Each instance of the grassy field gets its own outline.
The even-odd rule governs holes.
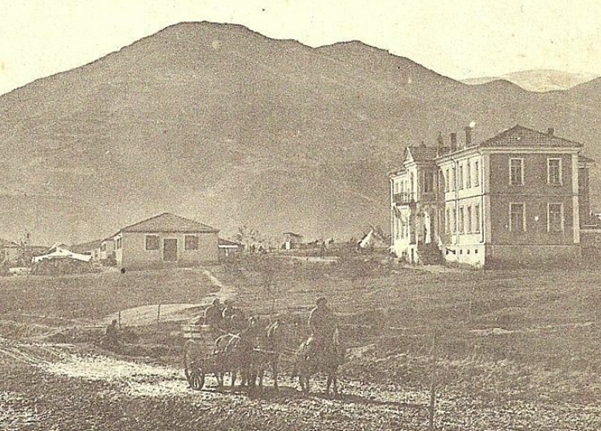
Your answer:
[[[124,274],[117,272],[109,272],[58,277],[42,276],[18,277],[0,277],[0,315],[35,315],[53,318],[97,320],[117,311],[140,306],[161,303],[197,303],[211,290],[211,285],[205,275],[198,270],[186,269],[173,269],[174,270],[128,272]]]
[[[208,268],[221,282],[237,291],[237,301],[248,314],[294,314],[303,320],[318,296],[325,295],[339,317],[347,343],[353,347],[342,372],[349,398],[335,405],[347,421],[355,421],[353,428],[341,423],[340,429],[365,429],[374,424],[368,418],[377,416],[387,428],[423,429],[423,417],[396,407],[393,414],[385,401],[373,406],[369,400],[404,400],[399,405],[427,404],[427,395],[433,378],[440,398],[438,422],[440,429],[561,429],[601,430],[601,411],[593,407],[601,395],[601,330],[598,323],[601,310],[601,268],[510,270],[481,271],[403,267],[380,259],[346,257],[335,263],[276,257],[242,261],[238,264]],[[20,320],[26,324],[34,324],[36,315],[42,321],[67,319],[72,332],[74,322],[95,322],[118,310],[157,303],[198,303],[211,289],[211,284],[200,270],[173,270],[140,272],[95,274],[58,279],[37,277],[0,279],[0,320]],[[150,354],[153,362],[178,369],[180,339],[173,339],[178,326],[168,325],[136,329],[140,339],[125,354],[127,360],[142,360]],[[221,398],[214,400],[216,410],[232,408],[240,418],[250,414],[252,424],[263,429],[293,429],[297,415],[339,415],[320,401],[308,401],[303,410],[275,417],[251,402]],[[152,400],[126,400],[150,413]],[[184,410],[190,394],[173,401],[178,411]],[[314,420],[295,423],[302,429],[313,429]],[[193,429],[193,419],[178,417]],[[216,416],[207,413],[197,417],[202,421]],[[334,420],[323,429],[339,429]],[[433,344],[436,348],[436,366],[432,363]],[[161,377],[156,385],[172,385]],[[60,386],[64,377],[50,379]],[[66,341],[79,341],[67,332]],[[299,403],[295,397],[285,403]],[[160,429],[158,417],[154,423]]]

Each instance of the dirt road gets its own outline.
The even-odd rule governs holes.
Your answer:
[[[68,346],[19,343],[0,340],[0,369],[8,378],[0,382],[0,428],[17,430],[90,429],[196,429],[214,430],[233,429],[372,429],[375,423],[391,429],[415,429],[425,421],[425,411],[421,408],[427,394],[396,393],[380,388],[367,391],[357,383],[346,383],[345,394],[337,400],[318,395],[304,397],[286,381],[279,394],[267,389],[263,397],[250,397],[242,391],[216,392],[213,379],[208,379],[208,389],[197,392],[189,389],[181,371],[172,367],[133,362],[103,355],[90,355]]]
[[[204,269],[201,273],[204,279],[198,280],[199,288],[204,288],[208,282],[213,287],[213,292],[204,297],[201,301],[194,303],[161,304],[160,311],[158,308],[159,304],[147,305],[126,309],[116,313],[112,313],[103,320],[102,324],[107,325],[114,319],[120,319],[122,325],[129,326],[144,326],[154,324],[157,320],[157,315],[162,322],[184,322],[196,317],[202,308],[212,303],[215,298],[219,298],[222,302],[229,298],[233,298],[236,294],[236,290],[232,287],[225,285],[219,280],[208,270]]]
[[[336,399],[317,394],[304,396],[287,380],[278,394],[269,389],[261,396],[250,396],[241,390],[217,392],[212,378],[208,379],[208,388],[197,392],[189,389],[180,369],[166,366],[127,360],[66,345],[19,343],[0,338],[0,372],[4,377],[0,383],[0,428],[10,430],[73,430],[92,429],[115,430],[165,430],[169,429],[196,430],[252,429],[271,430],[357,430],[378,429],[423,430],[427,423],[426,406],[429,394],[425,391],[344,381],[342,395]],[[491,430],[524,429],[537,423],[537,430],[573,429],[584,430],[599,429],[601,410],[599,406],[546,405],[518,402],[510,406],[501,406],[469,400],[456,394],[445,393],[439,404],[437,422],[440,430]],[[323,382],[316,382],[315,389],[323,392]]]

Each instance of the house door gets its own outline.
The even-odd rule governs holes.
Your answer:
[[[178,260],[178,254],[177,250],[178,240],[176,239],[163,239],[163,261],[168,262],[174,262]]]

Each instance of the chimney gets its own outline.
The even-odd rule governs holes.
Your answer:
[[[472,128],[469,126],[468,126],[464,128],[465,132],[465,147],[470,146],[472,143]]]
[[[444,140],[442,134],[442,132],[439,132],[437,139],[437,147],[441,149],[442,148],[444,147]]]
[[[450,137],[451,143],[450,142],[451,151],[456,151],[457,149],[457,133],[451,133]]]
[[[549,127],[547,133],[549,137],[553,137],[554,135],[554,129],[553,127]]]

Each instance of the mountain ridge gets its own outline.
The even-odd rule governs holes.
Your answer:
[[[408,59],[359,42],[344,42],[314,48],[295,41],[271,39],[243,26],[202,22],[173,25],[81,67],[43,78],[0,97],[0,141],[6,158],[0,162],[0,196],[5,224],[0,227],[0,237],[18,238],[24,230],[33,232],[35,241],[76,243],[113,233],[117,228],[166,211],[188,217],[222,229],[226,236],[243,223],[273,236],[292,229],[311,237],[355,238],[370,225],[388,226],[388,194],[386,173],[399,165],[404,147],[424,141],[433,146],[439,131],[449,133],[475,121],[474,140],[483,140],[517,123],[542,130],[554,127],[559,135],[588,143],[593,156],[601,156],[601,123],[591,100],[597,99],[574,89],[553,94],[531,93],[508,82],[469,86],[437,73]]]

